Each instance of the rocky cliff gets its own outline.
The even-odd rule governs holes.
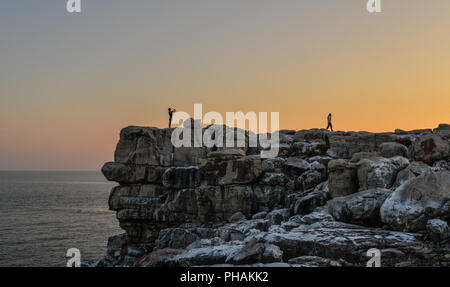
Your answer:
[[[170,137],[173,130],[133,126],[122,129],[113,160],[105,164],[101,170],[107,179],[119,183],[110,191],[109,208],[116,211],[120,226],[126,233],[109,238],[107,255],[99,262],[99,266],[201,266],[205,265],[304,266],[328,266],[365,265],[368,259],[366,252],[372,248],[380,249],[382,266],[448,266],[450,261],[449,249],[450,191],[450,125],[442,125],[433,130],[397,131],[390,133],[347,132],[330,132],[323,130],[280,130],[279,157],[263,159],[259,154],[260,148],[205,148],[172,147]]]

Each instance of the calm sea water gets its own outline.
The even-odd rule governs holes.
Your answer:
[[[123,232],[119,227],[114,213],[108,210],[108,198],[110,190],[115,184],[106,181],[100,172],[82,172],[0,171],[0,266],[65,266],[67,260],[65,256],[68,248],[78,248],[81,253],[81,259],[99,259],[104,255],[108,237]]]

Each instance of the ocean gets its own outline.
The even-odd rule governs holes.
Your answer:
[[[108,210],[108,195],[114,183],[108,183],[100,172],[90,172],[86,171],[74,172],[59,171],[55,172],[43,171],[0,171],[0,266],[22,266],[65,267],[67,262],[66,253],[69,248],[76,248],[80,250],[82,261],[96,259],[100,259],[105,253],[108,236],[123,233],[120,228],[114,212]]]

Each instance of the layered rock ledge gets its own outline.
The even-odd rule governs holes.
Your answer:
[[[344,266],[365,265],[370,258],[365,255],[370,248],[380,249],[382,266],[450,266],[449,238],[450,202],[450,125],[442,124],[434,130],[397,131],[390,133],[349,132],[330,132],[318,129],[297,131],[291,130],[280,130],[279,156],[275,158],[260,158],[260,147],[246,147],[238,148],[174,147],[170,140],[172,129],[130,126],[121,131],[113,162],[106,163],[101,170],[107,179],[119,183],[110,191],[109,208],[116,212],[120,226],[126,233],[109,238],[107,254],[98,262],[98,266]]]

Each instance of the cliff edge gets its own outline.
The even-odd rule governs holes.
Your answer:
[[[131,126],[122,129],[113,160],[103,165],[102,172],[107,179],[119,183],[110,191],[109,208],[116,212],[119,225],[126,233],[109,238],[107,254],[99,261],[98,266],[213,266],[243,265],[260,266],[343,266],[366,265],[368,249],[376,248],[381,252],[381,266],[450,266],[449,238],[450,202],[450,125],[442,124],[434,130],[397,131],[390,133],[349,132],[331,132],[317,129],[296,131],[280,130],[279,156],[275,158],[260,158],[260,147],[227,148],[185,147],[175,148],[170,140],[173,129]]]

